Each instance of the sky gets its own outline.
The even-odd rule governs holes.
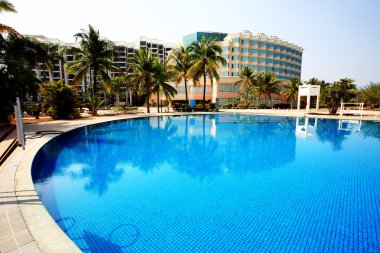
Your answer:
[[[0,13],[0,22],[12,27],[22,34],[44,35],[51,38],[57,38],[65,42],[75,42],[73,35],[90,24],[99,30],[101,35],[113,41],[137,41],[140,35],[176,43],[181,41],[184,35],[197,31],[236,32],[248,30],[255,34],[259,32],[275,36],[304,48],[301,79],[305,81],[312,77],[316,77],[331,82],[347,77],[354,79],[358,86],[362,87],[372,82],[380,82],[380,0],[234,0],[191,0],[187,1],[177,0],[101,0],[10,0],[15,6],[17,13]]]

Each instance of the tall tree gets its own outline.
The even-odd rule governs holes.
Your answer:
[[[163,94],[168,101],[169,102],[171,102],[171,99],[177,94],[177,90],[172,86],[168,83],[168,82],[174,74],[167,70],[166,65],[162,62],[158,61],[154,72],[154,83],[152,89],[152,91],[156,93],[157,97],[157,110],[159,114],[159,110],[160,107],[159,102],[159,97],[160,93],[164,93]]]
[[[116,76],[118,77],[112,77],[110,83],[104,85],[105,89],[106,92],[115,96],[116,100],[116,106],[120,106],[120,88],[125,84],[125,80],[124,77],[120,76]]]
[[[322,89],[321,94],[321,98],[324,104],[326,104],[329,110],[330,115],[331,114],[335,114],[341,102],[345,102],[349,101],[356,96],[356,85],[354,84],[354,80],[346,78],[343,78],[338,81],[328,84]]]
[[[154,82],[154,77],[155,69],[160,60],[156,57],[153,56],[151,52],[144,49],[139,49],[141,50],[136,51],[135,56],[133,62],[131,66],[134,71],[130,74],[132,81],[139,84],[139,90],[142,91],[145,87],[146,98],[147,112],[150,113],[150,106],[149,102],[152,91],[152,86]]]
[[[380,83],[370,83],[370,84],[366,86],[360,90],[358,96],[360,101],[365,103],[365,104],[369,105],[373,108],[377,108],[380,107]]]
[[[34,39],[32,39],[32,40],[35,45],[35,46],[37,53],[37,60],[40,64],[41,62],[42,77],[42,81],[46,83],[46,71],[48,71],[49,77],[49,81],[52,82],[53,80],[53,72],[54,64],[60,60],[60,57],[58,53],[58,45],[48,42],[41,42]]]
[[[189,78],[192,78],[189,71],[192,66],[192,63],[190,57],[190,49],[189,47],[185,47],[182,45],[177,49],[173,50],[173,52],[169,55],[168,59],[169,65],[169,69],[171,69],[175,71],[176,75],[176,82],[177,86],[183,79],[184,81],[185,90],[186,110],[188,113],[189,109],[189,104],[188,97],[187,82]]]
[[[189,47],[191,55],[191,60],[193,65],[190,69],[190,73],[198,80],[203,76],[204,81],[203,98],[203,109],[205,110],[206,81],[207,75],[212,83],[214,77],[218,82],[219,78],[218,70],[220,65],[226,64],[226,60],[221,56],[222,50],[220,46],[216,42],[215,38],[208,38],[202,37],[202,40],[199,42],[193,42]]]
[[[277,79],[275,74],[272,72],[262,72],[257,75],[257,76],[254,83],[254,92],[255,92],[257,96],[259,96],[263,95],[264,97],[264,101],[265,107],[267,104],[267,98],[271,99],[271,94],[279,94],[280,92],[280,88],[281,80]]]
[[[288,103],[291,98],[294,101],[296,101],[296,96],[298,95],[299,87],[301,84],[302,86],[301,80],[295,77],[291,79],[290,82],[286,83],[282,86],[282,94],[286,97],[287,103]]]
[[[240,78],[239,80],[234,83],[234,85],[241,85],[241,89],[243,89],[243,96],[246,106],[249,102],[249,94],[252,86],[255,81],[256,75],[254,71],[250,67],[246,66],[247,67],[244,67],[239,76]]]
[[[3,12],[11,12],[16,13],[16,9],[15,9],[13,4],[10,2],[6,0],[0,0],[0,13]],[[0,24],[0,33],[4,33],[4,32],[12,34],[15,36],[20,37],[22,37],[22,35],[20,34],[14,29],[13,28],[3,24]]]
[[[93,81],[92,92],[94,97],[98,89],[97,88],[98,76],[100,76],[104,82],[109,83],[110,79],[108,72],[110,70],[118,71],[120,69],[112,63],[112,56],[116,55],[117,51],[114,44],[111,41],[101,38],[98,30],[97,30],[89,24],[89,31],[83,30],[81,32],[74,35],[77,41],[79,40],[80,48],[73,48],[74,54],[74,61],[68,65],[68,69],[75,74],[74,75],[73,84],[79,84],[88,73],[90,73],[90,84],[93,76]]]

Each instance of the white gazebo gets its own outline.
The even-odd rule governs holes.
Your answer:
[[[307,96],[306,112],[307,114],[310,110],[310,98],[311,96],[315,96],[317,97],[316,108],[317,112],[319,108],[319,107],[320,85],[301,85],[300,87],[299,85],[298,97],[297,110],[301,110],[300,109],[301,96]]]

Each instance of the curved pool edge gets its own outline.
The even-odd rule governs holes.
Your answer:
[[[15,157],[16,161],[8,161],[18,164],[14,176],[14,189],[17,201],[18,208],[30,234],[38,248],[30,252],[55,252],[59,253],[74,252],[82,252],[74,242],[68,237],[51,216],[41,201],[35,189],[32,178],[32,165],[35,157],[41,148],[51,140],[61,135],[60,134],[52,136],[44,136],[40,139],[31,143],[27,143],[26,150],[20,152],[21,157]],[[108,118],[97,118],[93,121],[89,122],[73,122],[78,124],[74,126],[63,126],[59,130],[66,133],[82,127],[114,121],[129,119],[151,117],[159,116],[157,113],[150,115],[131,115]],[[19,245],[18,249],[22,248]],[[18,241],[14,238],[16,242]]]
[[[42,252],[81,252],[81,251],[68,236],[64,233],[45,208],[35,190],[31,175],[32,162],[39,150],[49,141],[58,136],[59,135],[51,136],[45,137],[30,150],[23,158],[18,167],[15,178],[15,188],[16,192],[23,192],[27,191],[29,200],[31,195],[35,197],[32,205],[29,201],[24,203],[25,197],[17,197],[20,211],[31,235]]]
[[[27,149],[23,152],[19,152],[21,156],[16,158],[17,168],[14,176],[15,192],[28,192],[24,196],[21,194],[16,194],[18,207],[30,233],[41,252],[81,252],[74,242],[64,233],[45,208],[35,190],[31,173],[33,160],[40,149],[48,142],[59,135],[53,136],[45,136],[31,143],[27,143]],[[63,124],[61,130],[67,132],[85,126],[99,124],[107,122],[129,119],[154,117],[161,116],[188,115],[188,113],[165,113],[155,114],[132,115],[128,115],[106,118],[97,118],[88,122],[86,120],[74,122],[72,126]],[[261,115],[263,114],[244,112],[229,112],[223,111],[219,113],[210,112],[192,113],[189,115],[200,114],[250,114]],[[268,116],[300,117],[297,115],[276,115],[264,114]],[[370,119],[361,119],[364,120],[377,120],[372,118]],[[309,118],[314,118],[312,114]]]

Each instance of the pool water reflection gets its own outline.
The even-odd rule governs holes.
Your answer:
[[[68,235],[83,251],[100,252],[158,252],[202,252],[206,251],[261,252],[309,251],[314,252],[338,252],[379,251],[380,215],[380,122],[345,122],[334,120],[242,115],[196,115],[170,117],[166,116],[126,120],[84,127],[62,135],[51,141],[40,150],[33,164],[32,176],[39,196],[51,215]]]

